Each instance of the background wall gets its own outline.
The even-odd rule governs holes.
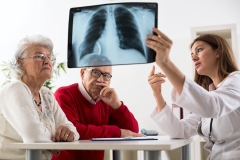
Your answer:
[[[67,46],[68,26],[69,8],[87,5],[92,5],[111,2],[121,2],[116,0],[100,0],[96,2],[88,0],[43,0],[39,1],[25,0],[9,0],[0,2],[0,62],[9,60],[13,54],[18,41],[27,35],[40,34],[47,36],[54,42],[54,50],[57,55],[57,62],[66,61],[67,55]],[[171,58],[175,63],[188,77],[192,78],[192,63],[190,57],[189,45],[191,41],[191,27],[237,23],[237,37],[240,42],[240,12],[239,8],[240,4],[239,0],[191,0],[178,0],[180,1],[171,0],[167,1],[163,0],[153,1],[159,3],[159,19],[158,28],[171,38],[174,43],[171,52]],[[157,130],[161,132],[151,119],[150,115],[155,106],[154,99],[147,81],[148,75],[153,64],[146,64],[142,65],[113,66],[113,76],[111,86],[115,88],[119,96],[134,114],[138,121],[140,128],[153,129]],[[67,69],[67,74],[62,74],[60,78],[55,81],[55,89],[61,86],[71,84],[79,81],[79,69]],[[170,94],[172,88],[168,81],[163,85],[163,94],[168,104],[171,104]],[[1,71],[0,76],[0,85],[4,80],[4,76]],[[238,42],[238,52],[240,49],[240,45]]]

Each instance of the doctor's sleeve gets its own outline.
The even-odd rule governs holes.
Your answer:
[[[188,138],[193,136],[197,134],[197,127],[200,117],[194,114],[191,114],[186,117],[186,118],[179,120],[173,113],[168,105],[166,103],[166,106],[158,113],[156,113],[156,109],[152,112],[151,116],[154,121],[162,131],[168,135],[172,138]]]

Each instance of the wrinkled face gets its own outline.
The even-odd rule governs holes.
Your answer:
[[[21,58],[25,58],[21,60],[19,60],[19,62],[21,65],[21,69],[25,70],[24,71],[24,73],[23,77],[26,76],[29,78],[31,78],[41,80],[45,82],[47,80],[51,78],[52,74],[52,69],[53,65],[52,61],[49,60],[49,58],[45,58],[44,61],[40,61],[35,57],[34,56],[43,54],[46,57],[50,57],[51,55],[51,54],[47,48],[40,46],[36,45],[34,45],[29,48],[29,50],[28,48]]]
[[[218,59],[219,55],[217,51],[218,50],[215,50],[207,43],[203,41],[196,41],[193,45],[191,49],[191,54],[194,65],[196,70],[199,75],[203,75],[211,77],[213,74],[217,73],[218,69]]]
[[[108,80],[108,81],[104,79],[103,75],[102,75],[99,77],[98,78],[93,76],[92,74],[92,70],[90,69],[94,69],[94,71],[99,71],[103,73],[110,74],[111,76],[112,72],[112,67],[110,66],[104,66],[100,67],[92,67],[87,69],[81,69],[81,74],[82,82],[86,90],[93,99],[96,100],[100,92],[104,86],[103,85],[105,85],[109,86],[110,84],[110,80]],[[101,85],[96,85],[96,83],[101,84],[103,84]]]

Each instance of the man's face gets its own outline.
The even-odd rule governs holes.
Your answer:
[[[85,68],[81,69],[81,76],[83,85],[85,88],[87,92],[88,92],[92,99],[96,100],[97,99],[99,94],[103,87],[104,86],[100,84],[104,84],[108,86],[110,85],[110,80],[107,80],[103,77],[106,77],[107,74],[112,74],[112,67],[110,66],[100,66],[102,67],[97,67]],[[104,74],[106,75],[100,75],[100,77],[96,77],[92,75],[95,75],[93,74],[99,71]]]

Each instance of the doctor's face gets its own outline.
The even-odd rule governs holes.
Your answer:
[[[88,92],[92,99],[96,100],[97,99],[99,94],[103,87],[111,85],[110,84],[111,77],[112,71],[112,67],[110,66],[103,66],[99,67],[93,67],[81,69],[80,73],[81,75],[83,85],[85,88],[87,92]]]
[[[194,63],[194,65],[196,70],[199,75],[203,75],[211,77],[217,74],[219,62],[218,60],[219,56],[218,52],[212,48],[209,44],[203,41],[197,41],[192,45],[191,52],[192,59]]]

